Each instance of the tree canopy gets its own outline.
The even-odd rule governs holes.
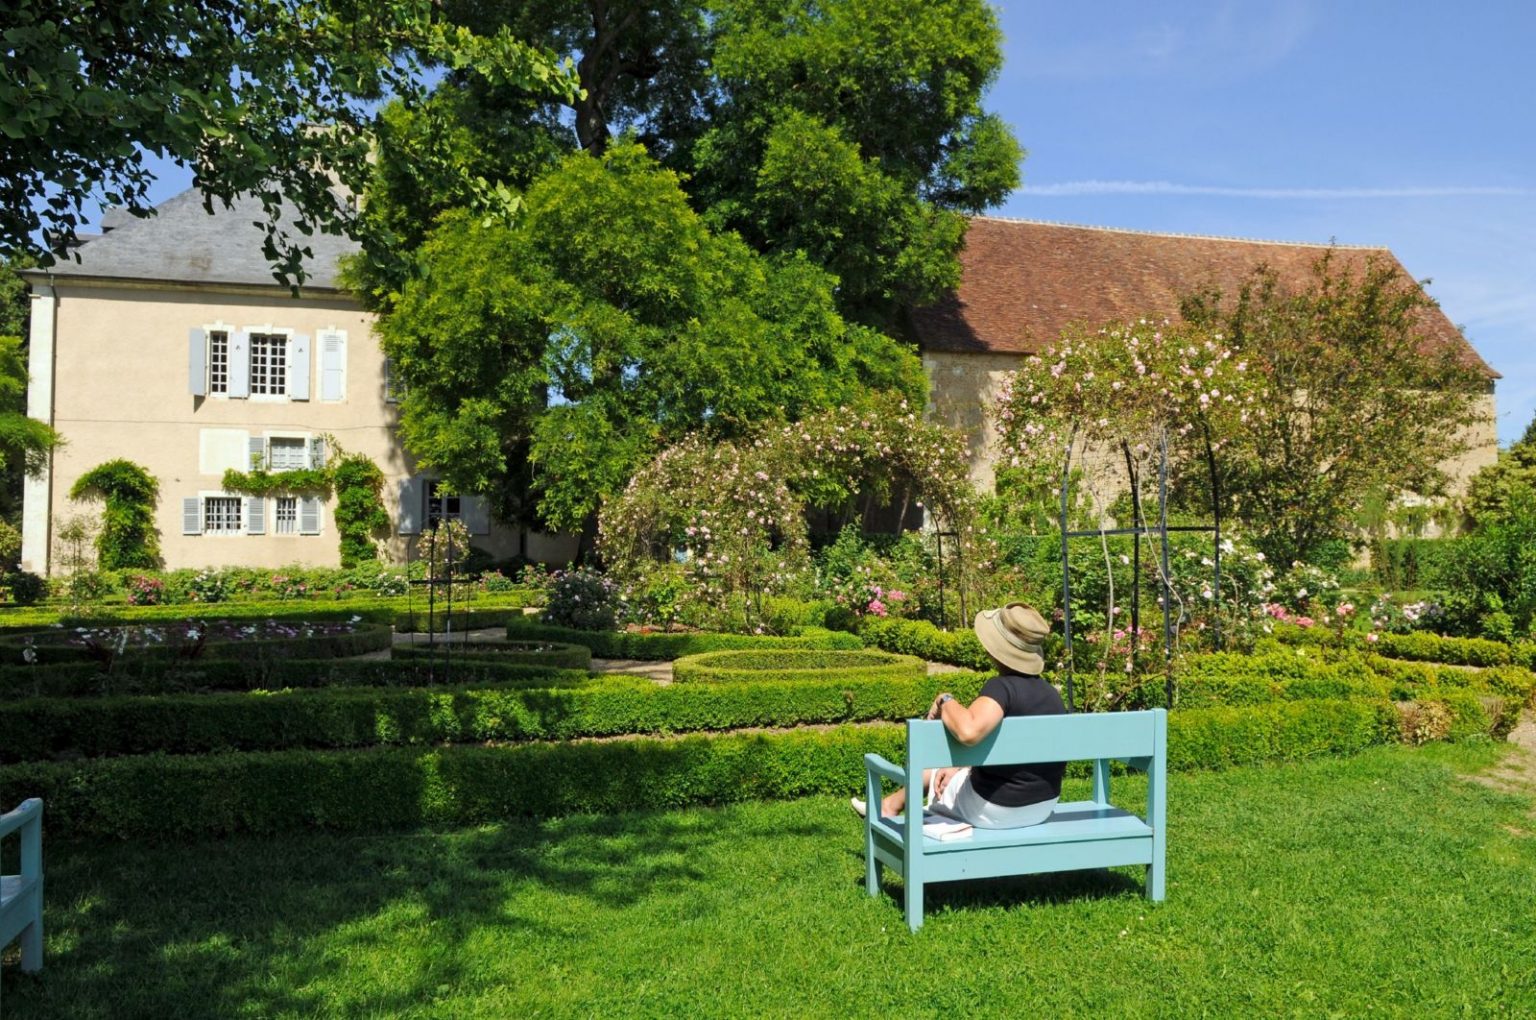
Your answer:
[[[360,191],[365,180],[378,102],[392,95],[410,101],[428,88],[424,70],[442,64],[457,73],[534,91],[567,89],[561,67],[504,31],[481,36],[445,21],[433,0],[389,0],[385,2],[269,0],[21,0],[0,11],[0,28],[7,50],[0,72],[0,252],[31,254],[46,264],[72,244],[92,199],[150,216],[151,155],[192,167],[209,206],[247,192],[259,196],[269,216],[267,249],[279,279],[303,282],[304,236],[318,229],[349,230],[349,208],[332,192],[338,183]],[[297,212],[278,223],[282,204]]]
[[[867,390],[897,390],[916,403],[926,398],[926,381],[916,355],[905,346],[837,314],[831,277],[801,255],[758,255],[733,234],[713,232],[690,207],[675,173],[660,166],[635,142],[610,144],[600,158],[580,151],[566,156],[527,190],[520,215],[511,223],[459,213],[446,215],[420,248],[419,269],[379,327],[384,348],[406,389],[401,430],[408,449],[462,491],[499,492],[503,515],[524,515],[523,491],[531,479],[544,521],[555,527],[578,528],[655,448],[696,430],[721,438],[853,400]]]

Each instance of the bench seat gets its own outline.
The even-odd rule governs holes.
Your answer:
[[[1146,895],[1161,901],[1165,889],[1166,804],[1166,711],[1156,708],[1145,712],[1006,718],[990,736],[973,748],[958,744],[937,721],[909,720],[907,765],[901,769],[877,755],[866,755],[866,801],[872,811],[866,821],[867,892],[878,895],[880,870],[887,867],[903,878],[906,918],[913,932],[922,924],[922,890],[924,883],[1139,864],[1147,867]],[[942,841],[922,834],[920,817],[878,817],[879,781],[883,778],[907,787],[910,803],[919,800],[923,770],[958,765],[996,765],[1092,759],[1094,783],[1092,800],[1060,803],[1042,824],[1012,829],[974,828],[967,837]],[[1110,799],[1111,762],[1118,760],[1148,774],[1148,812],[1145,818],[1114,805]]]

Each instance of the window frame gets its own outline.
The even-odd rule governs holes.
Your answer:
[[[209,491],[205,490],[198,493],[200,513],[201,536],[206,537],[229,537],[242,536],[247,535],[243,496],[222,491]],[[234,508],[237,527],[233,529],[214,529],[209,527],[210,517],[209,500],[229,500]]]
[[[247,373],[248,401],[262,403],[283,403],[294,402],[289,393],[291,354],[290,349],[296,332],[294,328],[273,326],[269,323],[265,325],[243,327],[247,337],[247,355],[250,360]],[[281,393],[257,393],[255,364],[257,337],[268,338],[281,337],[283,350],[283,388]]]
[[[437,491],[441,481],[435,479],[426,479],[423,494],[423,532],[431,532],[434,521],[456,521],[463,522],[463,494],[457,494],[438,496]],[[457,509],[450,513],[447,509],[447,503],[451,499]],[[434,514],[432,507],[434,500],[440,504],[438,513]]]
[[[272,498],[273,508],[271,535],[283,537],[296,537],[300,535],[299,524],[299,512],[300,496],[288,495],[290,496],[277,496]],[[284,520],[281,507],[285,500],[292,504],[292,516],[287,529],[283,527]]]
[[[204,381],[205,397],[226,400],[232,399],[228,392],[230,374],[229,369],[229,349],[239,328],[219,320],[213,323],[206,323],[201,326],[204,334]],[[214,390],[214,333],[224,334],[224,378],[222,390]]]

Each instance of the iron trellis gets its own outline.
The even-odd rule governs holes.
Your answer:
[[[1168,525],[1167,514],[1168,441],[1166,429],[1159,431],[1158,519],[1156,527],[1148,527],[1142,508],[1138,473],[1127,442],[1121,440],[1131,487],[1133,515],[1132,527],[1072,531],[1069,527],[1072,451],[1078,435],[1075,424],[1066,443],[1061,480],[1059,521],[1061,540],[1063,618],[1067,673],[1067,701],[1069,711],[1076,711],[1075,696],[1071,586],[1070,543],[1073,539],[1133,536],[1132,607],[1130,664],[1133,676],[1136,668],[1136,651],[1140,636],[1141,548],[1142,538],[1157,538],[1160,555],[1159,591],[1163,614],[1163,635],[1166,705],[1172,709],[1174,702],[1172,592],[1169,558],[1169,534],[1181,532],[1209,533],[1213,535],[1213,601],[1218,610],[1213,633],[1218,646],[1222,645],[1219,614],[1221,594],[1221,523],[1218,481],[1214,451],[1208,433],[1205,437],[1205,450],[1212,495],[1212,525]]]

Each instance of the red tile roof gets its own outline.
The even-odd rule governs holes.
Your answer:
[[[1266,263],[1284,279],[1307,280],[1314,262],[1329,246],[1148,232],[982,217],[972,218],[960,258],[963,276],[957,290],[935,305],[913,310],[913,327],[920,346],[928,351],[1026,353],[1047,347],[1070,323],[1097,325],[1144,316],[1178,318],[1180,297],[1212,286],[1233,295],[1255,267]],[[1453,345],[1490,378],[1499,378],[1438,307],[1428,314],[1423,327],[1430,343]],[[1339,258],[1362,259],[1374,253],[1408,275],[1388,249],[1339,247]]]

